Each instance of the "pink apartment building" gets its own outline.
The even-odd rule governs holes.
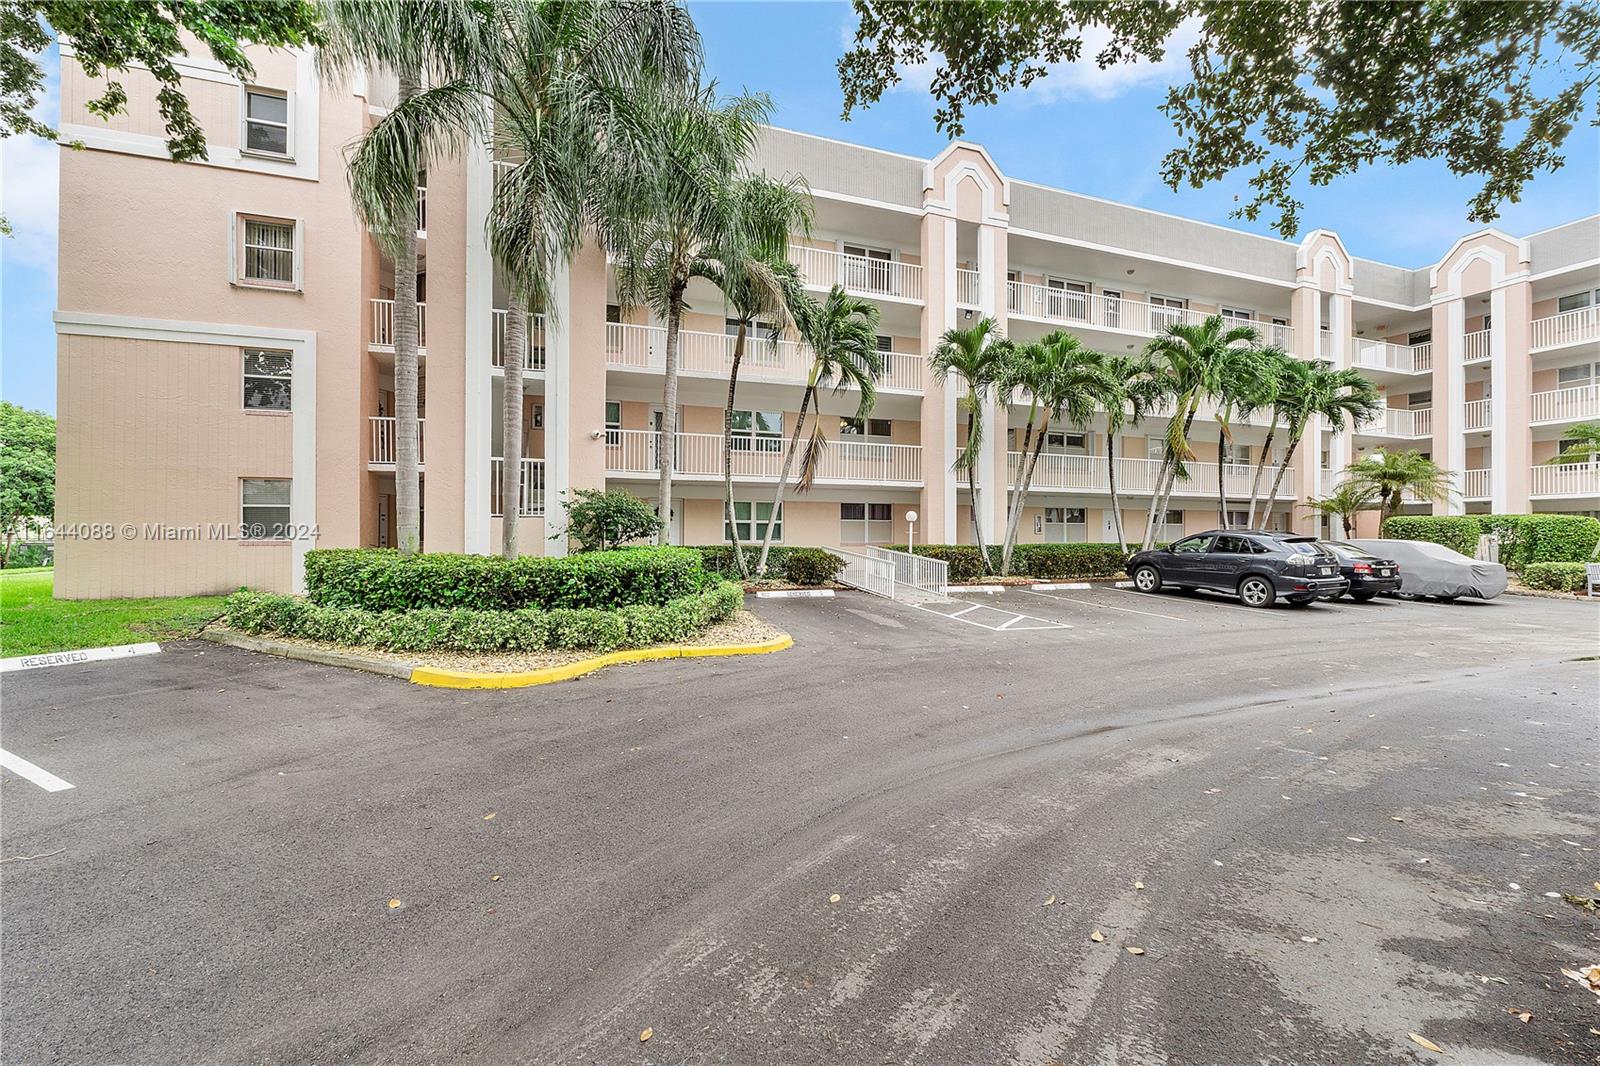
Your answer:
[[[1600,465],[1545,466],[1571,425],[1600,416],[1600,215],[1520,237],[1489,229],[1463,236],[1433,264],[1414,270],[1356,258],[1326,229],[1290,243],[1010,179],[982,147],[958,142],[928,160],[771,128],[751,167],[806,176],[816,197],[816,233],[791,249],[811,288],[840,284],[878,304],[887,369],[873,417],[853,421],[854,396],[824,396],[823,427],[833,441],[815,486],[770,515],[778,441],[795,419],[808,357],[790,342],[757,347],[743,362],[736,478],[740,533],[750,538],[776,519],[782,544],[839,545],[904,541],[913,508],[919,541],[970,540],[969,494],[949,468],[959,438],[954,383],[942,387],[925,374],[925,355],[945,329],[991,314],[1019,339],[1065,327],[1101,350],[1137,352],[1163,325],[1216,313],[1253,323],[1295,354],[1361,368],[1385,394],[1386,418],[1351,435],[1320,428],[1299,454],[1269,522],[1315,530],[1296,501],[1326,493],[1352,458],[1380,449],[1418,448],[1458,473],[1459,499],[1415,511],[1600,511]],[[261,51],[256,84],[243,85],[202,57],[184,62],[185,88],[208,134],[210,160],[180,165],[168,160],[150,78],[129,76],[130,113],[104,123],[84,108],[98,88],[73,62],[62,64],[62,132],[88,149],[61,153],[57,527],[82,532],[58,541],[56,592],[69,598],[297,588],[306,548],[387,545],[394,539],[392,269],[352,215],[341,153],[383,107],[390,90],[378,79],[320,84],[312,55]],[[664,332],[644,311],[620,308],[604,250],[588,247],[559,281],[559,315],[531,333],[522,499],[499,499],[499,407],[504,295],[482,235],[495,169],[486,153],[433,164],[419,193],[424,319],[423,533],[428,550],[491,552],[509,510],[528,552],[562,553],[558,513],[567,490],[611,485],[654,498]],[[672,539],[690,545],[723,542],[720,431],[730,343],[718,291],[697,282],[685,331]],[[1028,540],[1111,540],[1104,424],[1051,426],[1021,535]],[[1118,477],[1129,535],[1142,531],[1164,420],[1156,417],[1120,433]],[[1164,532],[1209,528],[1217,522],[1216,442],[1201,431],[1194,479],[1178,487]],[[1266,419],[1237,430],[1222,476],[1233,499],[1244,500]],[[984,461],[991,487],[1007,477],[1022,411],[995,409]],[[1003,493],[989,491],[981,519],[993,538],[1003,529]],[[267,536],[217,535],[248,522]]]

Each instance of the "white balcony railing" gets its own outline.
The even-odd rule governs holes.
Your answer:
[[[827,289],[837,284],[853,294],[894,297],[919,302],[923,299],[923,268],[918,265],[908,264],[895,260],[850,255],[832,250],[793,245],[789,250],[807,285]]]
[[[1366,435],[1409,438],[1430,436],[1432,432],[1431,423],[1431,408],[1404,409],[1391,407],[1382,409],[1381,417],[1360,427],[1358,432]]]
[[[527,351],[525,356],[524,369],[538,372],[545,370],[546,350],[545,316],[541,313],[529,317],[526,330]],[[508,313],[505,309],[493,309],[492,349],[491,354],[492,365],[497,368],[503,368],[505,364],[505,341]]]
[[[1592,497],[1600,496],[1600,462],[1590,462],[1561,465],[1538,465],[1531,468],[1531,495],[1538,497],[1549,496]]]
[[[981,289],[979,272],[974,270],[958,269],[956,273],[956,302],[958,306],[976,308],[980,307],[980,295]]]
[[[1490,429],[1492,419],[1491,402],[1486,399],[1465,401],[1463,428],[1469,431]]]
[[[740,368],[740,379],[805,384],[813,361],[810,348],[790,340],[771,340],[760,332],[747,336]],[[666,333],[663,327],[608,323],[606,329],[607,363],[615,368],[664,370]],[[681,372],[725,377],[730,371],[736,338],[725,334],[681,330],[679,336],[679,367]],[[924,358],[908,353],[883,352],[884,371],[878,382],[880,388],[922,392]]]
[[[1588,385],[1538,392],[1531,395],[1531,411],[1530,420],[1535,423],[1593,419],[1600,418],[1600,386]]]
[[[1381,341],[1374,341],[1357,338],[1352,343],[1352,362],[1355,366],[1394,371],[1404,373],[1412,373],[1430,370],[1432,366],[1431,345],[1410,346]]]
[[[369,421],[371,446],[369,456],[369,463],[393,466],[397,461],[396,438],[396,419],[392,416],[370,416]],[[418,419],[418,462],[423,462],[424,453],[425,419]]]
[[[1462,496],[1468,500],[1478,500],[1490,498],[1490,469],[1475,469],[1463,471],[1462,479]]]
[[[1535,351],[1592,341],[1600,340],[1600,307],[1591,307],[1573,310],[1534,320],[1532,324],[1531,349]]]
[[[518,515],[522,517],[542,516],[545,512],[545,463],[543,459],[523,458],[521,462]],[[504,517],[504,496],[502,492],[502,475],[505,460],[501,457],[492,457],[490,471],[491,517]]]
[[[1485,329],[1464,334],[1463,358],[1464,362],[1471,362],[1487,360],[1491,357],[1490,338],[1492,331]]]
[[[1110,488],[1108,464],[1105,456],[1045,453],[1039,456],[1031,486],[1033,490],[1108,493]],[[1118,492],[1133,495],[1149,495],[1153,492],[1162,463],[1157,459],[1117,458],[1115,462]],[[1216,496],[1218,471],[1216,462],[1195,461],[1187,464],[1189,476],[1176,482],[1174,494]],[[1247,463],[1224,463],[1222,469],[1224,483],[1230,498],[1248,498],[1255,471],[1254,465]],[[1294,499],[1294,469],[1287,470],[1278,497]],[[1008,455],[1009,478],[1014,482],[1020,470],[1022,453],[1011,451]],[[1262,475],[1261,492],[1270,491],[1275,469],[1270,466]]]
[[[394,300],[374,298],[370,301],[372,316],[372,324],[371,345],[375,347],[394,348]],[[418,317],[418,347],[426,346],[426,304],[421,302],[417,305]]]
[[[1334,357],[1335,349],[1335,339],[1333,333],[1329,330],[1321,330],[1318,334],[1317,354],[1319,358],[1331,361]]]
[[[1210,315],[1206,312],[1011,280],[1007,284],[1008,314],[1054,322],[1153,335],[1173,324],[1199,324]],[[1293,327],[1260,321],[1250,321],[1260,333],[1263,342],[1288,347],[1293,343]]]
[[[921,446],[831,440],[822,454],[815,483],[851,483],[921,485]],[[641,474],[653,476],[657,470],[660,433],[646,430],[612,430],[607,432],[606,473],[618,475]],[[679,433],[674,458],[675,474],[684,478],[723,478],[723,435],[704,433]],[[787,440],[759,439],[736,448],[732,455],[733,476],[738,479],[775,482],[781,472]]]

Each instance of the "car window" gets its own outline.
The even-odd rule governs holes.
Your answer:
[[[1206,550],[1212,538],[1205,536],[1197,536],[1178,541],[1173,545],[1171,550],[1175,553],[1200,553]]]
[[[1378,557],[1359,547],[1341,542],[1325,542],[1324,546],[1329,548],[1337,555],[1365,559],[1374,559]]]
[[[1219,553],[1234,554],[1252,554],[1252,547],[1249,541],[1242,537],[1222,535],[1217,537],[1213,550]]]

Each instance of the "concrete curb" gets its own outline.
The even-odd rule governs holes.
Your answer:
[[[515,673],[480,673],[446,670],[420,666],[411,672],[409,680],[414,684],[458,689],[517,688],[547,684],[573,679],[615,664],[684,658],[765,654],[785,650],[793,645],[792,637],[785,635],[766,642],[742,645],[699,646],[671,645],[655,648],[621,650],[592,658],[539,670]]]
[[[754,596],[759,599],[790,598],[831,598],[835,596],[835,589],[805,589],[771,590],[755,591]]]
[[[224,628],[207,628],[197,635],[200,639],[245,650],[325,665],[351,668],[393,677],[410,681],[416,664],[366,656],[353,652],[334,652],[242,633]]]

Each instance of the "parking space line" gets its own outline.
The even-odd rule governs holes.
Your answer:
[[[0,766],[17,774],[49,792],[56,792],[74,788],[72,784],[25,759],[0,748]]]
[[[977,610],[981,605],[972,605],[962,610],[952,613],[946,617],[958,618],[974,610]]]
[[[1011,632],[1030,630],[1069,629],[1074,628],[1070,624],[991,607],[984,605],[977,605],[952,613],[947,613],[922,604],[913,603],[906,605],[922,611],[996,632],[1004,631]],[[1012,615],[1005,622],[994,625],[972,618],[962,617],[972,610],[980,608],[995,614]],[[1029,625],[1019,624],[1024,621],[1038,623]]]
[[[1097,608],[1181,622],[1189,621],[1181,617],[1100,603],[1092,600],[1034,592],[1030,590],[1023,590],[1026,594],[1059,601],[1080,604]]]

